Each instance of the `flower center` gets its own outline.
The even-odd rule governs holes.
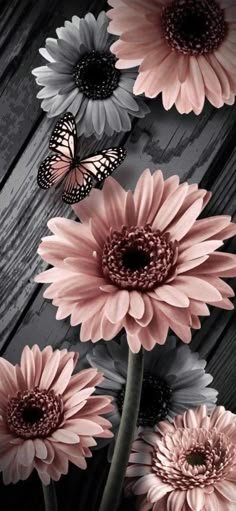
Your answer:
[[[215,0],[174,0],[171,4],[164,9],[161,20],[165,38],[172,48],[184,54],[194,55],[205,54],[209,53],[215,50],[220,46],[224,39],[226,34],[226,25],[223,11],[216,2]]]
[[[158,422],[165,419],[168,413],[170,404],[171,395],[172,391],[165,381],[152,375],[146,374],[143,379],[141,399],[139,413],[138,417],[137,426],[152,427]],[[117,401],[119,411],[122,413],[125,391],[125,386],[123,386],[118,396]]]
[[[205,457],[203,453],[201,452],[194,452],[194,451],[186,455],[186,460],[189,465],[194,466],[198,466],[205,465]]]
[[[121,72],[115,68],[116,57],[110,53],[101,53],[94,51],[92,51],[82,56],[75,67],[73,77],[74,75],[75,82],[80,92],[84,93],[89,99],[104,99],[109,98],[118,86]]]
[[[42,390],[36,387],[32,390],[26,390],[22,392],[18,392],[16,396],[10,399],[7,408],[7,421],[9,429],[19,437],[24,438],[46,437],[56,430],[63,417],[63,402],[60,395],[55,395],[53,390]]]
[[[113,231],[104,244],[102,258],[102,267],[104,276],[108,277],[111,282],[120,288],[130,290],[134,289],[142,291],[151,290],[155,288],[168,278],[174,269],[174,264],[176,259],[177,243],[169,241],[169,233],[162,234],[159,230],[153,232],[150,224],[143,227],[129,227],[123,226],[121,232]]]

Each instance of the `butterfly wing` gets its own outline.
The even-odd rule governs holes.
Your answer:
[[[76,154],[77,134],[75,119],[72,113],[67,112],[57,121],[49,142],[49,149],[54,151],[73,160]]]
[[[112,148],[101,151],[89,156],[85,159],[81,160],[77,166],[70,170],[66,179],[62,198],[65,203],[72,204],[77,203],[88,195],[94,184],[95,180],[98,182],[102,181],[111,174],[124,159],[126,155],[126,149],[119,147],[117,148]]]
[[[68,174],[65,181],[64,189],[62,197],[63,201],[69,204],[73,204],[78,202],[86,197],[92,189],[94,180],[89,173],[83,171],[80,165],[71,170]]]
[[[38,185],[43,189],[47,189],[56,184],[60,182],[66,175],[70,171],[71,159],[65,156],[57,155],[51,155],[44,159],[39,168],[37,178]]]
[[[121,147],[116,147],[103,150],[95,153],[80,161],[80,167],[94,178],[99,182],[103,181],[106,177],[110,176],[113,172],[121,163],[125,158],[126,154],[126,150]]]

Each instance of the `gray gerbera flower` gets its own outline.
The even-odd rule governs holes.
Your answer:
[[[176,340],[172,336],[164,346],[157,346],[150,352],[145,351],[143,387],[137,428],[151,428],[158,422],[165,419],[172,420],[176,415],[181,414],[188,409],[194,408],[201,404],[206,404],[210,413],[214,409],[218,392],[212,388],[206,387],[212,382],[213,377],[205,371],[206,361],[199,358],[199,354],[191,351],[187,345],[176,346]],[[87,356],[90,365],[103,372],[105,378],[99,385],[98,393],[105,393],[113,396],[114,410],[107,416],[113,426],[114,439],[99,443],[99,448],[111,441],[107,457],[111,459],[115,440],[118,430],[123,403],[127,373],[128,346],[125,334],[121,339],[120,343],[113,341],[106,344],[97,344]]]
[[[43,100],[40,107],[48,113],[48,117],[58,116],[68,110],[75,115],[79,133],[88,136],[95,134],[97,138],[101,138],[104,133],[109,136],[116,132],[127,131],[131,129],[131,117],[143,117],[150,111],[142,99],[134,97],[132,92],[134,83],[138,72],[131,70],[118,70],[115,65],[117,59],[110,51],[110,47],[116,38],[107,32],[108,18],[103,10],[96,19],[92,13],[88,13],[83,19],[73,15],[72,21],[66,21],[64,26],[55,30],[59,39],[47,38],[45,47],[39,50],[41,54],[47,61],[47,65],[36,68],[31,72],[36,76],[37,85],[44,86],[36,96]]]

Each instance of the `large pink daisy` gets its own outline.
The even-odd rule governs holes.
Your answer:
[[[52,283],[43,294],[58,307],[57,320],[71,315],[71,326],[82,323],[80,334],[81,341],[91,340],[96,343],[99,339],[111,340],[124,326],[132,352],[138,352],[141,344],[149,351],[157,343],[164,344],[170,327],[183,342],[191,342],[191,328],[200,328],[199,316],[210,315],[206,303],[227,309],[234,308],[228,298],[234,295],[233,291],[220,277],[236,275],[236,255],[214,251],[222,245],[222,241],[236,233],[236,225],[230,223],[229,215],[196,220],[211,196],[196,185],[179,184],[179,178],[174,176],[164,181],[162,173],[159,169],[152,176],[147,169],[141,176],[134,192],[125,191],[113,177],[107,179],[102,190],[93,190],[90,196],[73,208],[82,223],[62,218],[51,219],[47,224],[54,235],[44,238],[38,250],[42,258],[54,267],[37,276],[36,282]]]
[[[217,406],[209,418],[206,407],[203,405],[194,410],[189,410],[182,415],[177,416],[172,424],[168,422],[160,422],[153,430],[140,433],[139,437],[133,444],[127,471],[127,492],[138,495],[138,510],[143,511],[234,511],[236,507],[236,415],[226,410],[221,406]]]
[[[102,381],[102,374],[95,369],[87,369],[71,376],[79,355],[66,349],[53,351],[50,345],[40,351],[38,346],[34,345],[31,350],[27,345],[22,353],[20,366],[14,366],[2,357],[0,361],[0,469],[3,473],[3,480],[5,484],[27,479],[35,468],[45,486],[52,480],[58,480],[62,474],[67,474],[69,461],[82,469],[86,469],[86,462],[85,457],[91,457],[90,447],[96,445],[95,437],[108,437],[113,436],[109,430],[111,423],[99,414],[106,413],[112,409],[110,396],[92,396],[96,385]]]
[[[139,73],[134,86],[134,94],[144,93],[147,97],[153,98],[162,92],[163,104],[168,111],[174,104],[180,113],[188,113],[193,110],[197,115],[202,111],[206,97],[217,109],[225,103],[233,105],[236,93],[236,0],[107,0],[113,8],[107,12],[111,20],[108,31],[121,37],[112,45],[111,49],[118,59],[116,66],[121,69],[139,65]]]

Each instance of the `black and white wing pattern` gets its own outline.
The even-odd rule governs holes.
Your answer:
[[[77,145],[77,133],[75,119],[72,113],[66,112],[57,122],[54,129],[49,142],[49,149],[50,149],[69,158],[73,161],[75,157],[76,153]]]
[[[54,154],[49,156],[44,159],[39,168],[37,178],[37,182],[40,187],[44,189],[47,189],[59,183],[66,175],[70,170],[71,162],[70,158],[64,156],[64,157],[58,154]]]
[[[67,176],[65,180],[64,188],[62,198],[65,203],[70,204],[74,204],[80,201],[86,197],[92,189],[94,182],[93,178],[86,172],[78,166],[72,169],[71,169]]]
[[[80,161],[80,166],[83,170],[88,172],[97,182],[103,181],[106,177],[110,176],[113,172],[121,163],[125,159],[126,155],[126,150],[122,147],[114,147],[116,148],[111,148],[100,151],[93,154]]]

